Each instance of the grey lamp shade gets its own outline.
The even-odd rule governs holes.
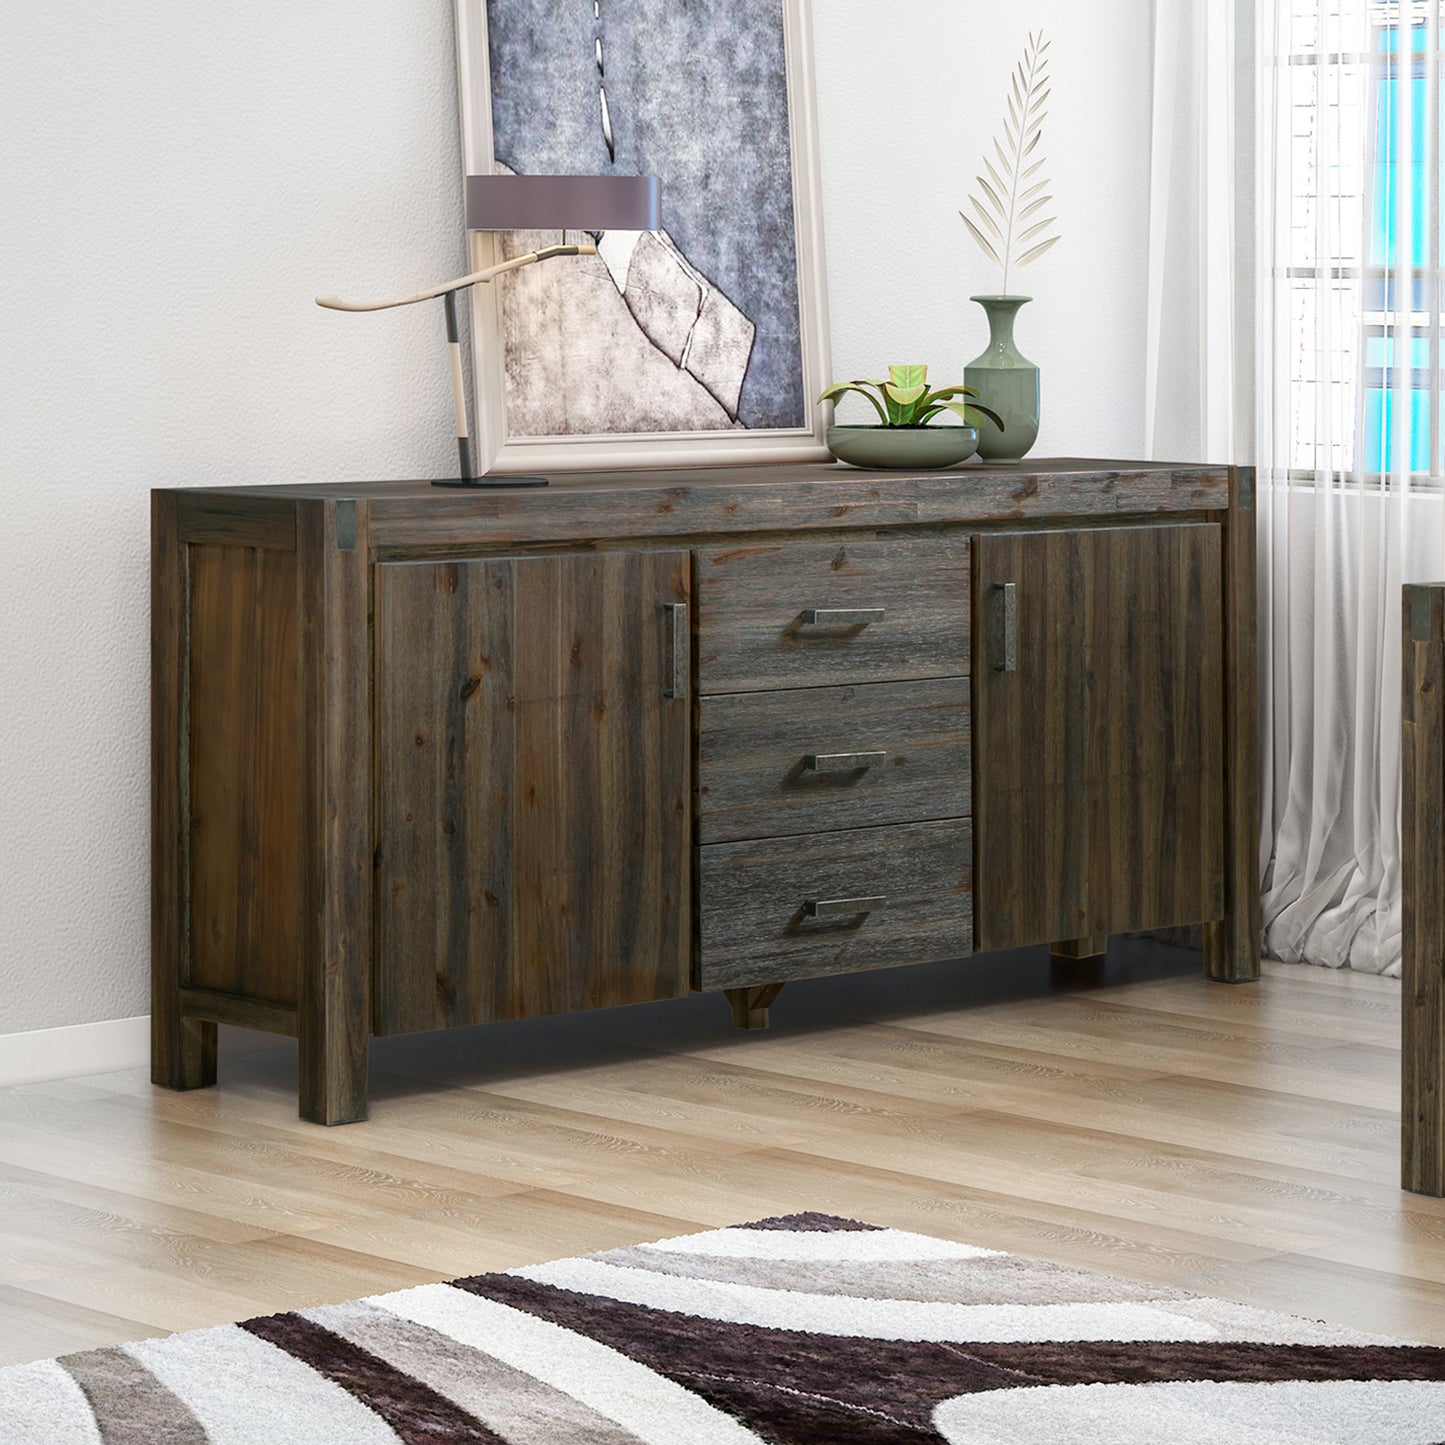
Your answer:
[[[466,225],[468,230],[658,230],[661,226],[660,181],[657,177],[525,175],[467,175],[466,180]]]

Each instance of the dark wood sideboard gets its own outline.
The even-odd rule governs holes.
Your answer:
[[[176,1089],[214,1083],[218,1021],[298,1037],[301,1114],[324,1124],[365,1118],[368,1037],[722,991],[740,1027],[762,1027],[776,989],[790,980],[1039,943],[1076,958],[1100,952],[1108,934],[1203,922],[1206,975],[1225,982],[1259,975],[1254,475],[1225,467],[1063,460],[926,475],[790,466],[571,475],[542,490],[447,492],[421,482],[171,490],[153,493],[153,1079]]]
[[[1402,900],[1402,1033],[1401,1184],[1405,1190],[1445,1198],[1445,583],[1406,584],[1402,590],[1401,888]]]

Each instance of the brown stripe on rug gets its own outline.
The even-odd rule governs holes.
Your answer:
[[[119,1347],[72,1354],[59,1361],[86,1395],[103,1445],[207,1445],[210,1436],[189,1408],[146,1367]]]
[[[1025,1374],[1009,1365],[976,1358],[964,1347],[910,1340],[895,1341],[819,1335],[757,1327],[680,1313],[672,1313],[573,1292],[504,1274],[454,1281],[454,1286],[529,1312],[608,1345],[736,1414],[767,1439],[808,1441],[807,1422],[825,1401],[856,1423],[858,1441],[889,1440],[887,1429],[926,1427],[935,1404],[956,1394],[1029,1384]]]
[[[393,1366],[441,1394],[512,1445],[543,1445],[563,1439],[571,1445],[642,1445],[640,1437],[601,1416],[576,1399],[511,1366],[432,1329],[362,1300],[305,1311],[303,1316]]]
[[[734,1227],[758,1230],[772,1230],[798,1232],[883,1232],[883,1227],[815,1212],[801,1212],[793,1215],[772,1217]]]
[[[240,1322],[240,1327],[284,1350],[346,1390],[381,1417],[406,1445],[508,1445],[507,1441],[444,1396],[375,1355],[297,1313],[287,1313]]]
[[[1252,1382],[1262,1381],[1445,1380],[1445,1349],[1410,1345],[1276,1345],[1253,1342],[1077,1341],[1037,1343],[954,1343],[827,1336],[740,1324],[611,1300],[504,1274],[454,1281],[454,1286],[532,1313],[606,1344],[735,1414],[766,1439],[790,1444],[832,1439],[877,1444],[915,1438],[918,1431],[936,1440],[931,1422],[936,1406],[955,1395],[1022,1386],[1169,1381]],[[826,1404],[832,1429],[852,1432],[816,1435],[813,1428]]]

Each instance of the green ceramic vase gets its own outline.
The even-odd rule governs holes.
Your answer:
[[[1039,426],[1039,369],[1019,352],[1014,340],[1014,324],[1018,309],[1032,297],[1013,295],[980,295],[969,298],[982,306],[989,320],[990,336],[987,348],[965,368],[964,383],[980,392],[979,400],[999,414],[1006,424],[1003,431],[986,419],[981,422],[978,452],[985,463],[1018,462],[1035,444]]]

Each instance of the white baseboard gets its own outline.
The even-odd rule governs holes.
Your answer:
[[[143,1016],[42,1030],[0,1035],[0,1086],[35,1083],[129,1069],[150,1069],[150,1016]],[[290,1040],[222,1026],[220,1032],[220,1051],[224,1053],[250,1052],[260,1048],[286,1045]]]
[[[0,1036],[0,1086],[47,1081],[149,1065],[150,1044],[149,1015]]]

